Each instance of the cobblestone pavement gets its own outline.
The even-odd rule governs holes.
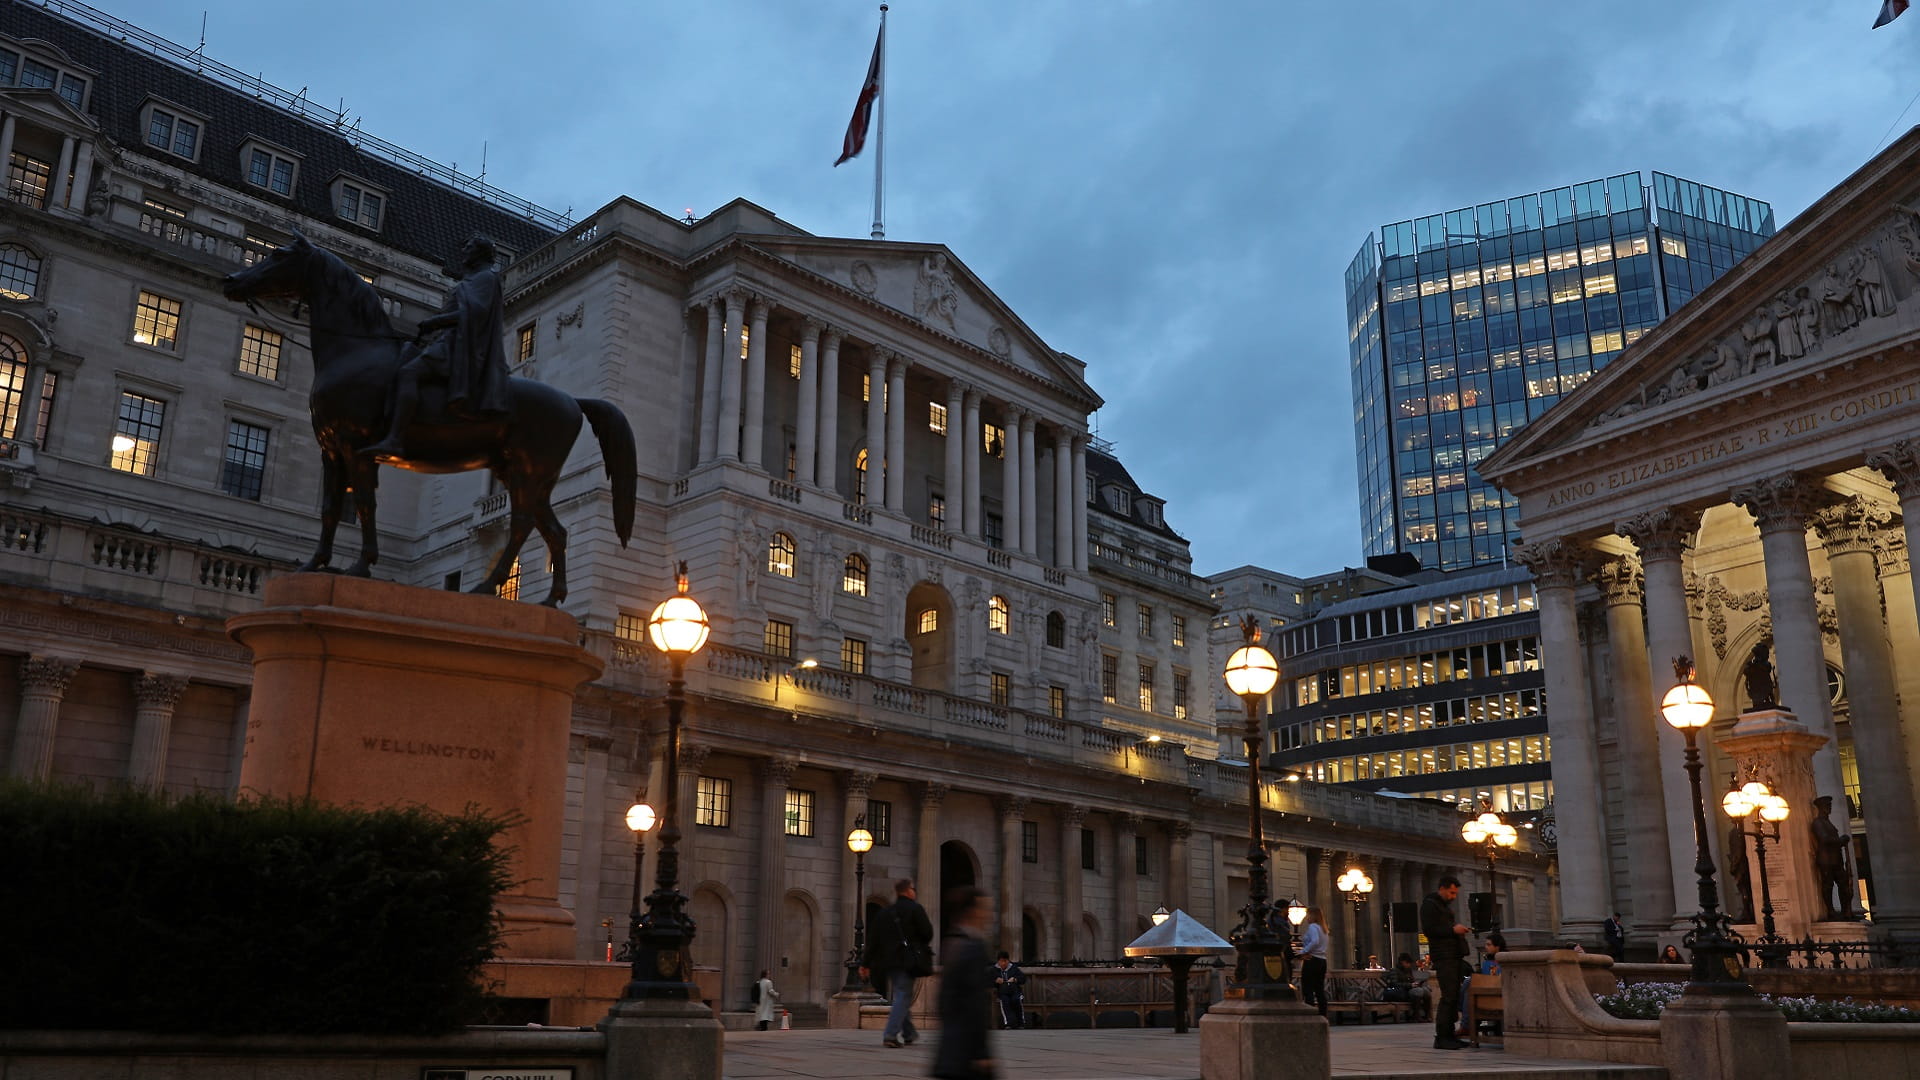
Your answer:
[[[1357,1080],[1443,1080],[1498,1076],[1505,1080],[1664,1080],[1665,1069],[1509,1056],[1494,1043],[1475,1050],[1443,1051],[1431,1049],[1431,1029],[1423,1025],[1335,1026],[1330,1037],[1335,1076]],[[1199,1034],[1176,1035],[1167,1030],[1031,1031],[995,1032],[993,1044],[1003,1080],[1199,1080]],[[733,1080],[785,1077],[831,1080],[916,1080],[926,1076],[937,1032],[930,1032],[916,1045],[900,1049],[883,1048],[877,1030],[730,1031],[726,1038],[725,1078]]]

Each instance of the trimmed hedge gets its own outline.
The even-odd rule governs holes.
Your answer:
[[[357,810],[291,800],[231,801],[210,795],[170,798],[144,792],[0,782],[0,920],[9,941],[0,959],[0,1027],[222,1033],[333,1033],[435,1034],[459,1029],[486,1001],[479,974],[500,943],[493,898],[510,886],[506,854],[494,841],[513,821],[475,812],[452,818],[420,809]]]

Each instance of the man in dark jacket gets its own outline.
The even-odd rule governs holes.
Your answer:
[[[990,974],[999,1008],[1000,1027],[1011,1029],[1023,1028],[1024,1014],[1024,987],[1026,977],[1020,967],[1011,961],[1009,953],[1001,950]]]
[[[989,1043],[988,991],[994,986],[984,938],[993,912],[984,890],[970,886],[949,891],[945,908],[953,932],[943,941],[942,978],[939,993],[940,1034],[931,1075],[942,1080],[990,1080],[995,1074]]]
[[[1467,935],[1470,928],[1459,922],[1452,906],[1460,891],[1460,880],[1450,875],[1442,878],[1436,891],[1425,896],[1420,911],[1420,927],[1428,942],[1437,1001],[1434,1011],[1435,1048],[1453,1050],[1468,1046],[1456,1034],[1460,995],[1466,972]]]
[[[931,946],[934,931],[924,908],[917,903],[915,882],[908,877],[895,881],[896,902],[877,915],[868,933],[867,948],[860,971],[862,978],[872,978],[877,990],[890,999],[890,1010],[883,1036],[883,1045],[896,1048],[917,1041],[919,1035],[910,1018],[915,977],[931,974]]]

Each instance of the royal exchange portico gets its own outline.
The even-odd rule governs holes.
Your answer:
[[[1770,638],[1780,703],[1816,741],[1806,791],[1831,797],[1842,834],[1853,803],[1854,848],[1879,932],[1909,936],[1920,930],[1920,822],[1916,821],[1913,753],[1920,748],[1920,636],[1908,556],[1920,523],[1920,334],[1920,130],[1913,131],[1828,194],[1755,253],[1479,466],[1483,475],[1521,498],[1525,544],[1517,555],[1536,573],[1551,722],[1565,925],[1573,935],[1594,938],[1611,910],[1626,913],[1636,950],[1675,939],[1695,907],[1694,836],[1679,734],[1659,720],[1658,701],[1673,681],[1672,657],[1691,655],[1719,707],[1714,736],[1723,740],[1749,702],[1742,666]],[[1812,872],[1803,860],[1773,867],[1774,900],[1798,907],[1782,920],[1817,936],[1849,936],[1848,926],[1822,922],[1801,880]],[[1716,806],[1739,755],[1708,753],[1709,830],[1725,887],[1727,820]],[[1806,830],[1817,816],[1812,805],[1795,805],[1789,830]]]

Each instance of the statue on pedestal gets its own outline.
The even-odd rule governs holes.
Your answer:
[[[1738,909],[1729,904],[1729,913],[1735,923],[1754,923],[1753,887],[1746,843],[1747,833],[1741,824],[1736,822],[1729,831],[1725,850],[1726,854],[1728,879],[1732,885],[1739,901]]]
[[[1742,675],[1750,702],[1750,710],[1755,711],[1777,708],[1779,704],[1773,666],[1771,662],[1772,638],[1764,637],[1754,646],[1742,669]]]
[[[1823,795],[1814,799],[1816,814],[1810,825],[1814,846],[1815,865],[1818,876],[1821,903],[1824,910],[1822,921],[1852,921],[1855,917],[1851,911],[1853,877],[1846,852],[1852,836],[1842,834],[1830,819],[1833,798]]]

